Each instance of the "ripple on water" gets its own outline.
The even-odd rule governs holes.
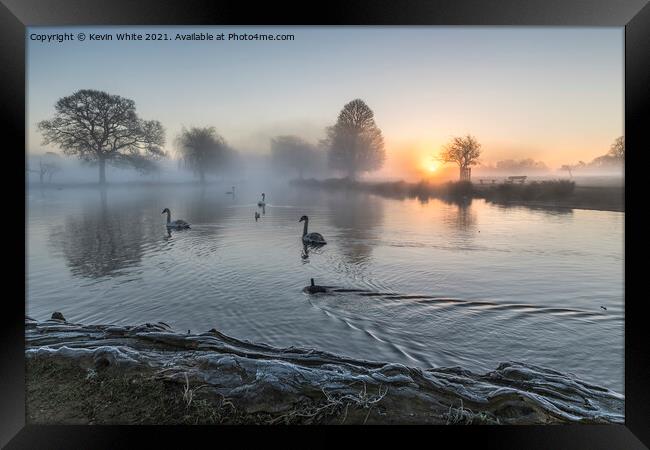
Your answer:
[[[204,189],[110,190],[103,201],[94,189],[47,193],[42,202],[30,196],[28,204],[27,249],[28,313],[46,320],[55,309],[76,320],[123,323],[164,321],[179,329],[206,330],[213,327],[238,337],[275,344],[315,347],[341,354],[424,366],[457,364],[467,368],[493,369],[495,363],[515,358],[564,371],[572,371],[601,384],[623,391],[623,215],[596,211],[553,214],[521,208],[501,208],[476,200],[467,209],[433,200],[425,205],[413,200],[399,201],[345,192],[333,194],[281,189],[239,187],[235,199],[222,195],[232,184]],[[310,227],[326,236],[327,246],[305,251],[300,239],[302,213],[310,216]],[[190,230],[167,232],[160,214],[162,206],[193,224]],[[302,289],[312,277],[319,284],[350,290],[324,296],[304,296]],[[274,199],[263,211],[255,204],[262,190]],[[256,210],[264,213],[258,222],[252,218]]]

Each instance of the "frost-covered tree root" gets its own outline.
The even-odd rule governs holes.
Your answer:
[[[358,423],[501,424],[592,423],[623,423],[624,397],[607,389],[586,383],[569,374],[517,362],[502,363],[496,370],[483,374],[473,373],[458,367],[426,369],[346,358],[312,349],[280,348],[238,340],[213,330],[200,334],[179,334],[163,323],[134,326],[84,325],[69,323],[60,316],[43,322],[26,319],[26,357],[32,361],[72,363],[93,375],[99,373],[152,373],[154,379],[176,385],[187,407],[199,396],[210,401],[223,412],[227,408],[243,422],[266,423]]]

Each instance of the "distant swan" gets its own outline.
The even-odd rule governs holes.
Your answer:
[[[257,222],[260,217],[259,211],[258,213],[257,210],[254,214],[255,222],[256,220]]]
[[[302,238],[303,242],[310,244],[318,245],[322,245],[326,244],[326,242],[321,234],[313,232],[308,234],[308,223],[309,219],[305,214],[299,219],[299,223],[300,222],[304,221],[304,225]]]
[[[265,193],[262,193],[261,196],[262,196],[262,200],[257,203],[258,206],[261,207],[265,206]]]
[[[175,220],[176,221],[171,221],[171,214],[169,209],[165,208],[161,213],[162,214],[167,214],[167,222],[166,224],[167,228],[185,229],[189,229],[191,225],[187,222],[181,219]]]
[[[225,194],[232,195],[236,194],[235,193],[235,186],[232,186],[232,190],[230,191],[225,192]]]

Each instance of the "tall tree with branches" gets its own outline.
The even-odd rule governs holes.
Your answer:
[[[60,99],[55,103],[55,114],[52,119],[39,122],[38,127],[44,138],[43,145],[56,144],[68,155],[74,155],[87,162],[97,163],[99,167],[99,181],[102,185],[106,183],[105,168],[107,163],[123,166],[135,165],[144,158],[156,159],[166,154],[162,148],[165,142],[164,127],[156,120],[146,121],[138,117],[133,100],[101,91],[84,89]]]
[[[224,138],[217,133],[214,127],[194,127],[187,129],[183,128],[176,140],[177,149],[181,157],[181,160],[185,167],[190,169],[199,176],[201,183],[205,183],[205,178],[206,174],[216,172],[221,167],[227,164],[233,155]]]
[[[299,178],[302,179],[305,172],[316,167],[319,161],[319,155],[316,147],[298,136],[287,135],[285,136],[278,136],[271,139],[271,161],[277,170],[291,170],[297,172]]]
[[[624,136],[619,136],[614,142],[611,146],[608,155],[609,155],[621,162],[623,162],[625,158],[625,140]]]
[[[385,159],[385,152],[383,136],[374,119],[374,113],[362,99],[355,99],[345,105],[339,114],[336,124],[327,129],[327,137],[324,143],[328,150],[329,164],[332,169],[345,171],[350,178],[355,178],[358,173],[376,170],[383,166]]]
[[[444,146],[439,156],[440,160],[446,163],[454,163],[458,165],[460,170],[460,176],[461,180],[464,179],[464,175],[471,166],[478,164],[479,160],[478,159],[481,153],[481,144],[472,136],[468,134],[466,137],[454,137],[451,142]]]

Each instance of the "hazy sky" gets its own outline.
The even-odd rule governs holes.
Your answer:
[[[493,163],[501,159],[533,157],[555,168],[563,163],[590,160],[607,152],[612,141],[624,131],[624,28],[509,27],[69,27],[52,28],[32,27],[27,30],[28,148],[32,151],[44,150],[35,123],[52,115],[54,101],[79,89],[99,89],[133,99],[142,118],[160,120],[167,130],[167,149],[173,150],[173,140],[182,126],[215,126],[228,142],[240,150],[269,152],[269,137],[280,134],[298,134],[315,143],[324,136],[324,127],[333,124],[343,104],[357,97],[364,99],[374,111],[377,123],[384,133],[388,155],[386,173],[402,170],[427,159],[454,135],[472,133],[483,144],[483,162]],[[30,33],[85,33],[150,32],[167,33],[172,40],[177,33],[202,32],[295,34],[294,41],[117,41],[44,43],[30,40]]]

